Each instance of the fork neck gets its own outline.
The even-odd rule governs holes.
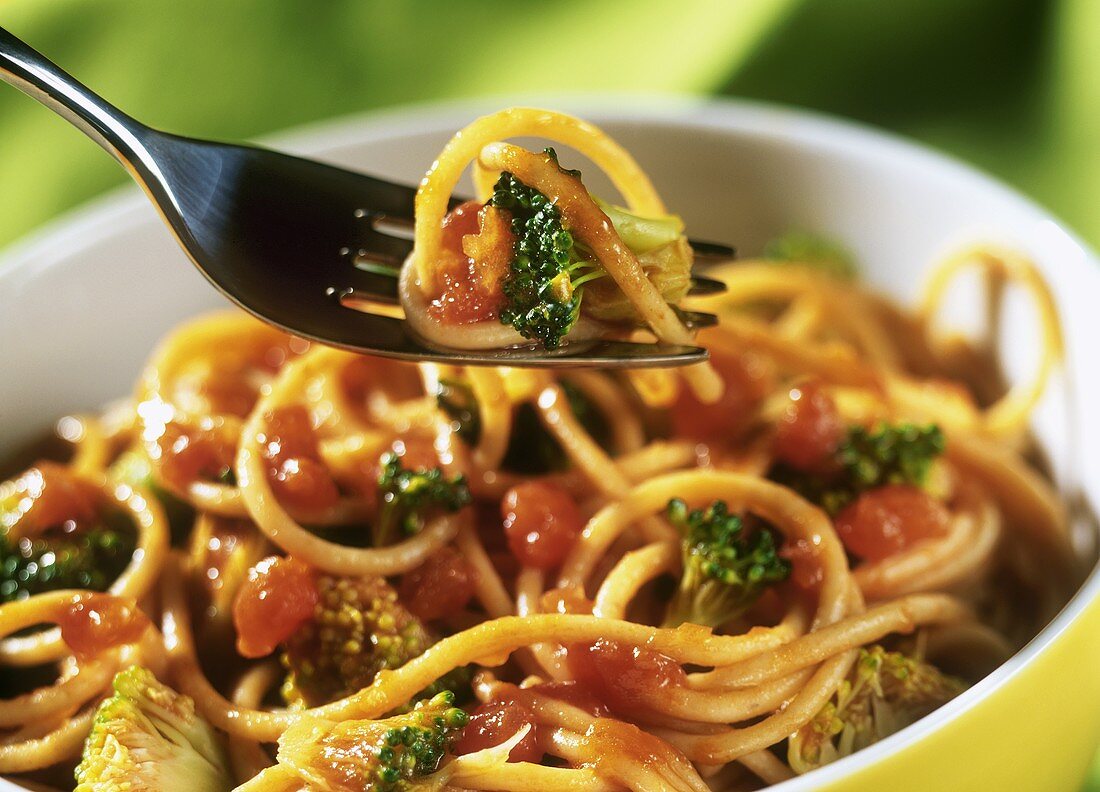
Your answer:
[[[5,29],[0,28],[0,78],[46,106],[73,124],[130,170],[139,162],[143,162],[149,157],[140,138],[150,130],[100,97],[37,51]]]

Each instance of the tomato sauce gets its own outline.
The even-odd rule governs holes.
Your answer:
[[[573,644],[567,647],[567,663],[578,685],[595,699],[606,703],[611,710],[630,716],[648,711],[646,701],[663,690],[684,685],[687,675],[675,660],[652,650],[628,645],[609,639],[600,639],[592,644]]]
[[[819,383],[809,382],[790,390],[790,399],[777,425],[774,446],[774,451],[777,458],[791,467],[805,472],[827,472],[834,461],[835,455],[844,435],[844,426],[836,404]]]
[[[476,572],[457,549],[452,546],[446,546],[428,558],[426,562],[403,576],[399,588],[400,599],[407,609],[423,621],[432,621],[461,612],[473,597],[476,583]]]
[[[505,534],[511,551],[524,566],[548,570],[558,567],[571,549],[585,524],[576,503],[568,492],[558,485],[545,481],[529,481],[518,485],[507,492],[501,502],[501,512]]]
[[[471,713],[469,720],[461,735],[454,745],[454,754],[462,756],[499,745],[516,735],[526,725],[530,731],[509,751],[508,762],[540,762],[544,754],[538,745],[538,729],[534,715],[528,708],[517,702],[508,700],[499,700],[482,704]]]
[[[319,601],[319,594],[312,569],[304,563],[288,557],[268,557],[252,568],[234,603],[233,618],[237,633],[237,649],[242,656],[250,658],[264,657],[293,635],[305,624],[312,619]]]
[[[780,550],[780,556],[791,562],[791,574],[786,584],[792,587],[801,595],[807,598],[816,598],[824,578],[824,570],[819,557],[820,553],[818,546],[805,539],[799,539],[793,543],[787,543]]]
[[[335,482],[322,460],[308,411],[303,406],[295,405],[272,410],[265,415],[267,430],[259,437],[263,455],[267,462],[267,478],[280,502],[289,507],[305,511],[319,511],[335,506],[340,496]]]
[[[443,220],[440,259],[435,264],[440,293],[429,303],[428,313],[439,321],[451,324],[469,324],[497,317],[505,301],[500,282],[510,273],[515,243],[510,224],[510,215],[502,210],[470,201],[459,205]]]
[[[950,516],[945,506],[922,489],[905,485],[886,485],[864,493],[837,515],[836,524],[837,531],[846,548],[854,555],[866,561],[878,561],[901,552],[924,540],[945,534],[949,528]]]
[[[14,480],[13,500],[16,513],[8,528],[9,539],[39,534],[49,528],[61,526],[70,521],[75,525],[92,521],[96,517],[101,497],[98,489],[91,483],[79,478],[62,465],[47,461],[41,461]]]
[[[132,599],[107,594],[89,593],[76,595],[67,609],[58,618],[62,639],[78,658],[82,660],[91,658],[111,648],[139,641],[150,624],[149,620]]]
[[[161,476],[167,484],[178,491],[185,491],[190,484],[198,480],[225,481],[232,475],[236,452],[236,438],[225,431],[224,423],[217,418],[207,424],[199,426],[190,426],[173,421],[165,425],[165,429],[156,442],[159,453],[158,465]]]

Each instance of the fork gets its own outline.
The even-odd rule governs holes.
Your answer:
[[[706,360],[706,351],[698,347],[605,340],[568,343],[553,351],[531,348],[478,351],[439,349],[417,338],[401,319],[365,312],[350,305],[397,303],[397,272],[412,247],[410,232],[416,188],[265,149],[187,138],[152,129],[115,108],[8,31],[0,27],[0,77],[71,122],[120,162],[140,185],[195,266],[226,297],[260,319],[295,335],[357,352],[411,360],[432,360],[459,365],[644,367],[682,365]],[[730,259],[735,251],[721,244],[691,241],[698,260]],[[694,276],[690,294],[712,294],[725,289],[720,281]],[[680,315],[691,329],[716,323],[714,315],[684,311]]]

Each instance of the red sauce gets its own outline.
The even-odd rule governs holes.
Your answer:
[[[601,639],[592,644],[573,644],[568,647],[568,664],[578,685],[597,700],[605,702],[614,711],[630,716],[648,710],[646,702],[660,691],[685,684],[687,675],[675,660],[655,651],[624,644],[608,639]]]
[[[818,383],[809,382],[790,390],[790,400],[777,425],[774,447],[775,457],[796,469],[810,472],[826,470],[833,460],[844,433],[844,426],[834,401]]]
[[[473,597],[476,581],[476,573],[460,552],[452,546],[446,546],[433,555],[423,564],[403,576],[399,590],[399,595],[402,602],[412,613],[423,621],[433,621],[462,611]]]
[[[267,430],[259,438],[264,458],[268,461],[267,471],[268,479],[279,501],[289,507],[304,511],[321,511],[336,505],[339,499],[339,492],[335,482],[322,460],[308,411],[303,406],[295,405],[270,411],[265,416]]]
[[[175,489],[183,491],[192,483],[199,480],[217,480],[225,478],[233,469],[236,453],[236,438],[225,432],[223,422],[216,419],[208,425],[190,426],[174,422],[167,423],[163,433],[157,440],[160,473],[166,482]]]
[[[243,657],[254,658],[266,656],[313,618],[319,597],[312,569],[307,565],[292,558],[268,557],[252,568],[236,599],[233,609],[233,620],[238,635],[237,650]]]
[[[564,559],[572,547],[584,524],[577,506],[571,495],[560,486],[544,481],[532,481],[519,484],[508,491],[500,504],[504,530],[511,550],[522,565],[547,570],[556,568]]]
[[[439,260],[435,262],[440,292],[429,304],[428,313],[439,321],[451,324],[467,324],[496,318],[504,301],[500,282],[510,271],[515,242],[510,226],[510,216],[507,212],[471,201],[459,205],[444,219],[442,243]]]
[[[789,584],[802,593],[816,597],[824,577],[824,571],[819,556],[819,547],[804,539],[800,539],[795,542],[785,544],[780,551],[781,556],[791,562],[792,567],[789,579]]]
[[[838,515],[835,522],[838,533],[849,552],[864,560],[877,561],[901,552],[921,541],[945,534],[951,518],[945,506],[920,488],[904,485],[888,485],[864,493]]]
[[[752,353],[737,355],[711,350],[711,364],[722,378],[725,388],[718,402],[711,404],[700,403],[690,388],[682,386],[671,409],[671,418],[675,434],[702,441],[713,441],[717,438],[733,439],[747,424],[757,406],[766,395],[770,385],[770,372],[765,362],[758,356]]]
[[[539,602],[541,611],[547,613],[574,614],[591,614],[595,603],[586,596],[582,586],[576,586],[568,588],[554,588],[547,591],[542,594]]]
[[[526,707],[514,701],[493,701],[480,706],[471,713],[469,721],[454,746],[455,754],[461,756],[499,745],[512,737],[526,725],[531,729],[509,753],[508,762],[540,762],[544,754],[538,746],[537,728],[534,714]]]
[[[96,593],[76,595],[67,609],[57,619],[63,640],[79,659],[87,659],[114,647],[139,641],[150,624],[149,620],[132,599]]]
[[[74,524],[89,522],[95,519],[100,499],[99,491],[94,485],[78,477],[62,465],[47,461],[41,461],[14,480],[15,491],[13,500],[18,503],[19,516],[9,527],[11,537],[33,535],[70,521]]]
[[[569,682],[555,682],[541,683],[525,689],[520,693],[528,691],[541,694],[561,701],[584,711],[595,717],[605,717],[611,714],[606,704],[594,696],[591,691],[576,682]]]

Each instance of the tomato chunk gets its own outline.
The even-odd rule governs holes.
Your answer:
[[[75,595],[67,610],[57,619],[63,640],[79,659],[87,659],[114,647],[137,642],[150,625],[149,620],[132,599],[99,593]]]
[[[466,202],[453,209],[443,223],[443,245],[435,265],[439,286],[438,293],[428,306],[428,313],[439,321],[451,324],[469,324],[497,317],[505,301],[500,282],[510,273],[515,241],[510,225],[511,219],[509,213],[492,206]]]
[[[848,550],[859,558],[870,561],[877,561],[902,552],[917,543],[946,533],[951,518],[945,506],[923,490],[909,485],[887,485],[864,493],[838,514],[835,522],[838,533]]]
[[[320,597],[312,569],[307,565],[293,558],[268,557],[252,568],[234,603],[233,618],[237,633],[237,650],[243,657],[253,658],[266,656],[313,618]]]
[[[263,456],[268,461],[267,470],[268,479],[280,502],[289,507],[305,511],[319,511],[335,506],[339,499],[339,492],[335,482],[322,460],[308,411],[303,406],[295,405],[271,410],[265,416],[267,429],[260,438]]]
[[[525,726],[531,727],[526,735],[509,751],[508,762],[539,762],[544,755],[538,746],[537,727],[533,713],[523,705],[513,701],[493,701],[480,706],[471,713],[468,723],[454,746],[456,755],[463,755],[499,745],[512,737]]]
[[[670,413],[675,434],[696,440],[710,442],[735,438],[747,424],[757,406],[766,395],[769,387],[770,371],[762,359],[751,352],[737,355],[711,350],[711,363],[724,382],[724,391],[718,402],[711,404],[700,403],[690,388],[681,387]]]
[[[38,534],[49,528],[60,526],[70,521],[75,524],[90,522],[95,519],[100,499],[99,491],[93,484],[78,477],[62,464],[46,461],[41,461],[12,481],[14,486],[11,501],[14,505],[14,513],[6,516],[9,540]]]
[[[789,394],[790,399],[778,423],[774,445],[775,454],[778,459],[796,469],[809,472],[822,471],[831,465],[844,434],[844,428],[841,417],[833,399],[818,383],[809,382],[792,389]]]
[[[823,581],[824,571],[819,558],[819,550],[817,546],[805,539],[799,539],[793,543],[787,543],[780,550],[780,556],[791,562],[791,574],[789,578],[789,583],[804,594],[816,595]]]
[[[508,491],[502,501],[501,507],[504,529],[511,551],[523,565],[546,570],[556,568],[564,559],[572,547],[584,524],[576,503],[568,492],[558,485],[544,481],[530,481],[519,484]]]
[[[573,644],[568,647],[568,663],[577,683],[597,700],[605,702],[614,711],[630,716],[646,711],[648,699],[662,690],[686,684],[686,674],[675,660],[655,651],[625,644],[609,639],[601,639],[592,644]]]
[[[474,594],[476,579],[476,572],[457,549],[452,546],[447,546],[438,551],[423,564],[403,576],[399,591],[401,601],[411,612],[423,621],[433,621],[459,612],[465,608]]]
[[[159,453],[159,469],[164,481],[173,488],[182,492],[192,483],[199,480],[225,481],[232,475],[236,452],[236,438],[228,434],[221,419],[213,419],[194,426],[182,424],[174,421],[165,425],[165,430],[156,442]]]

